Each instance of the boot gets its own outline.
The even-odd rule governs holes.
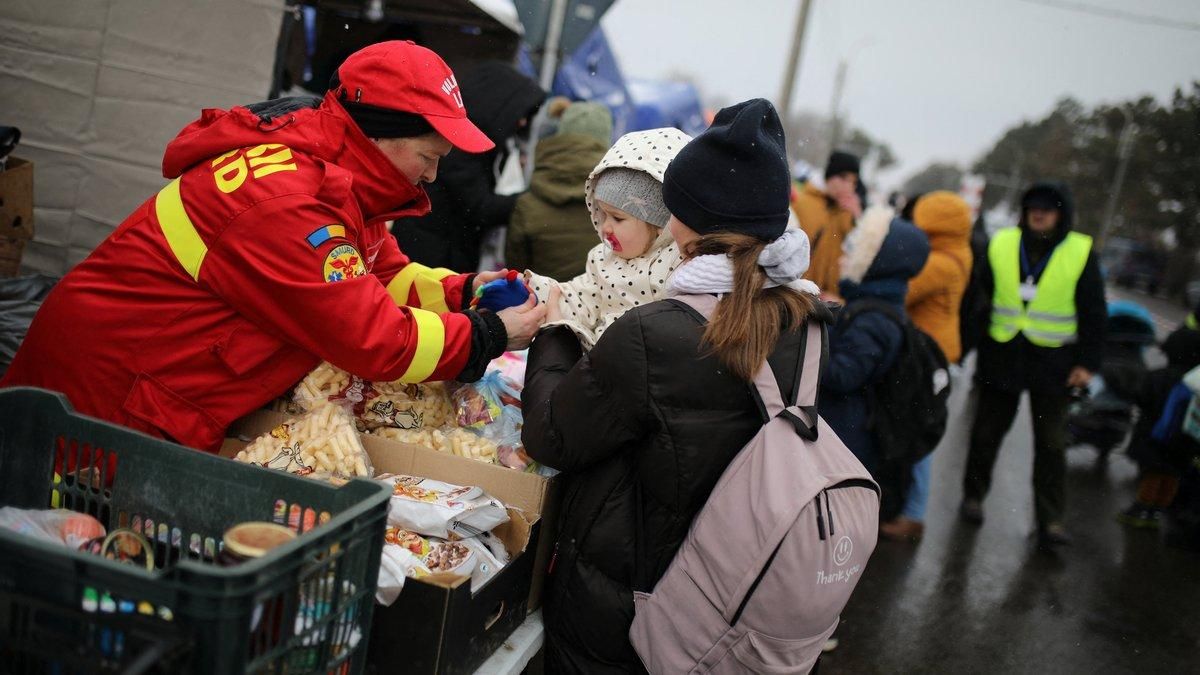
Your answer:
[[[882,538],[894,541],[904,541],[919,542],[923,536],[924,526],[922,522],[908,518],[904,516],[900,516],[879,526],[879,534]]]

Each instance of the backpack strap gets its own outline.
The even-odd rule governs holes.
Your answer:
[[[846,305],[838,319],[838,323],[848,325],[855,318],[864,313],[874,311],[883,314],[896,323],[902,326],[906,323],[906,319],[896,307],[890,303],[877,298],[867,297],[859,300],[852,305]]]

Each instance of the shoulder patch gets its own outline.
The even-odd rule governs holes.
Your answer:
[[[366,269],[360,254],[354,246],[349,244],[342,244],[333,248],[325,258],[323,272],[324,280],[328,283],[346,280],[366,275]]]
[[[313,248],[317,248],[329,240],[336,238],[346,238],[346,230],[344,225],[335,223],[320,227],[305,238]]]

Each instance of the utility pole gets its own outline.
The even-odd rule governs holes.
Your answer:
[[[1131,114],[1126,109],[1120,108],[1125,116],[1125,121],[1118,144],[1118,163],[1116,172],[1106,205],[1103,221],[1098,239],[1098,249],[1103,250],[1114,222],[1117,204],[1126,174],[1137,130],[1136,124],[1133,123]]]
[[[810,9],[815,0],[801,0],[795,29],[778,107],[781,119],[786,123],[789,117],[790,108],[800,63],[800,58]]]
[[[559,54],[569,0],[552,0],[551,10],[547,19],[546,39],[543,47],[539,81],[541,88],[548,93],[551,91],[559,64]],[[525,150],[527,159],[523,170],[526,186],[530,183],[534,167],[535,150],[546,115],[544,105],[530,122],[529,138]]]
[[[543,50],[539,83],[543,90],[549,91],[552,87],[559,60],[559,53],[566,14],[567,10],[568,0],[553,0],[547,26],[546,39]]]
[[[847,59],[843,59],[839,61],[836,73],[831,103],[830,118],[831,122],[830,145],[830,151],[836,150],[841,140],[842,124],[840,113],[841,102],[848,68]]]

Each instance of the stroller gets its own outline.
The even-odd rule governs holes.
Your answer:
[[[1099,373],[1093,378],[1086,397],[1072,404],[1068,417],[1068,432],[1071,445],[1090,445],[1098,451],[1100,460],[1105,460],[1111,452],[1127,443],[1135,421],[1135,401],[1148,370],[1144,357],[1145,346],[1155,343],[1155,330],[1152,318],[1147,310],[1136,302],[1120,300],[1109,303],[1105,344],[1105,359]]]

